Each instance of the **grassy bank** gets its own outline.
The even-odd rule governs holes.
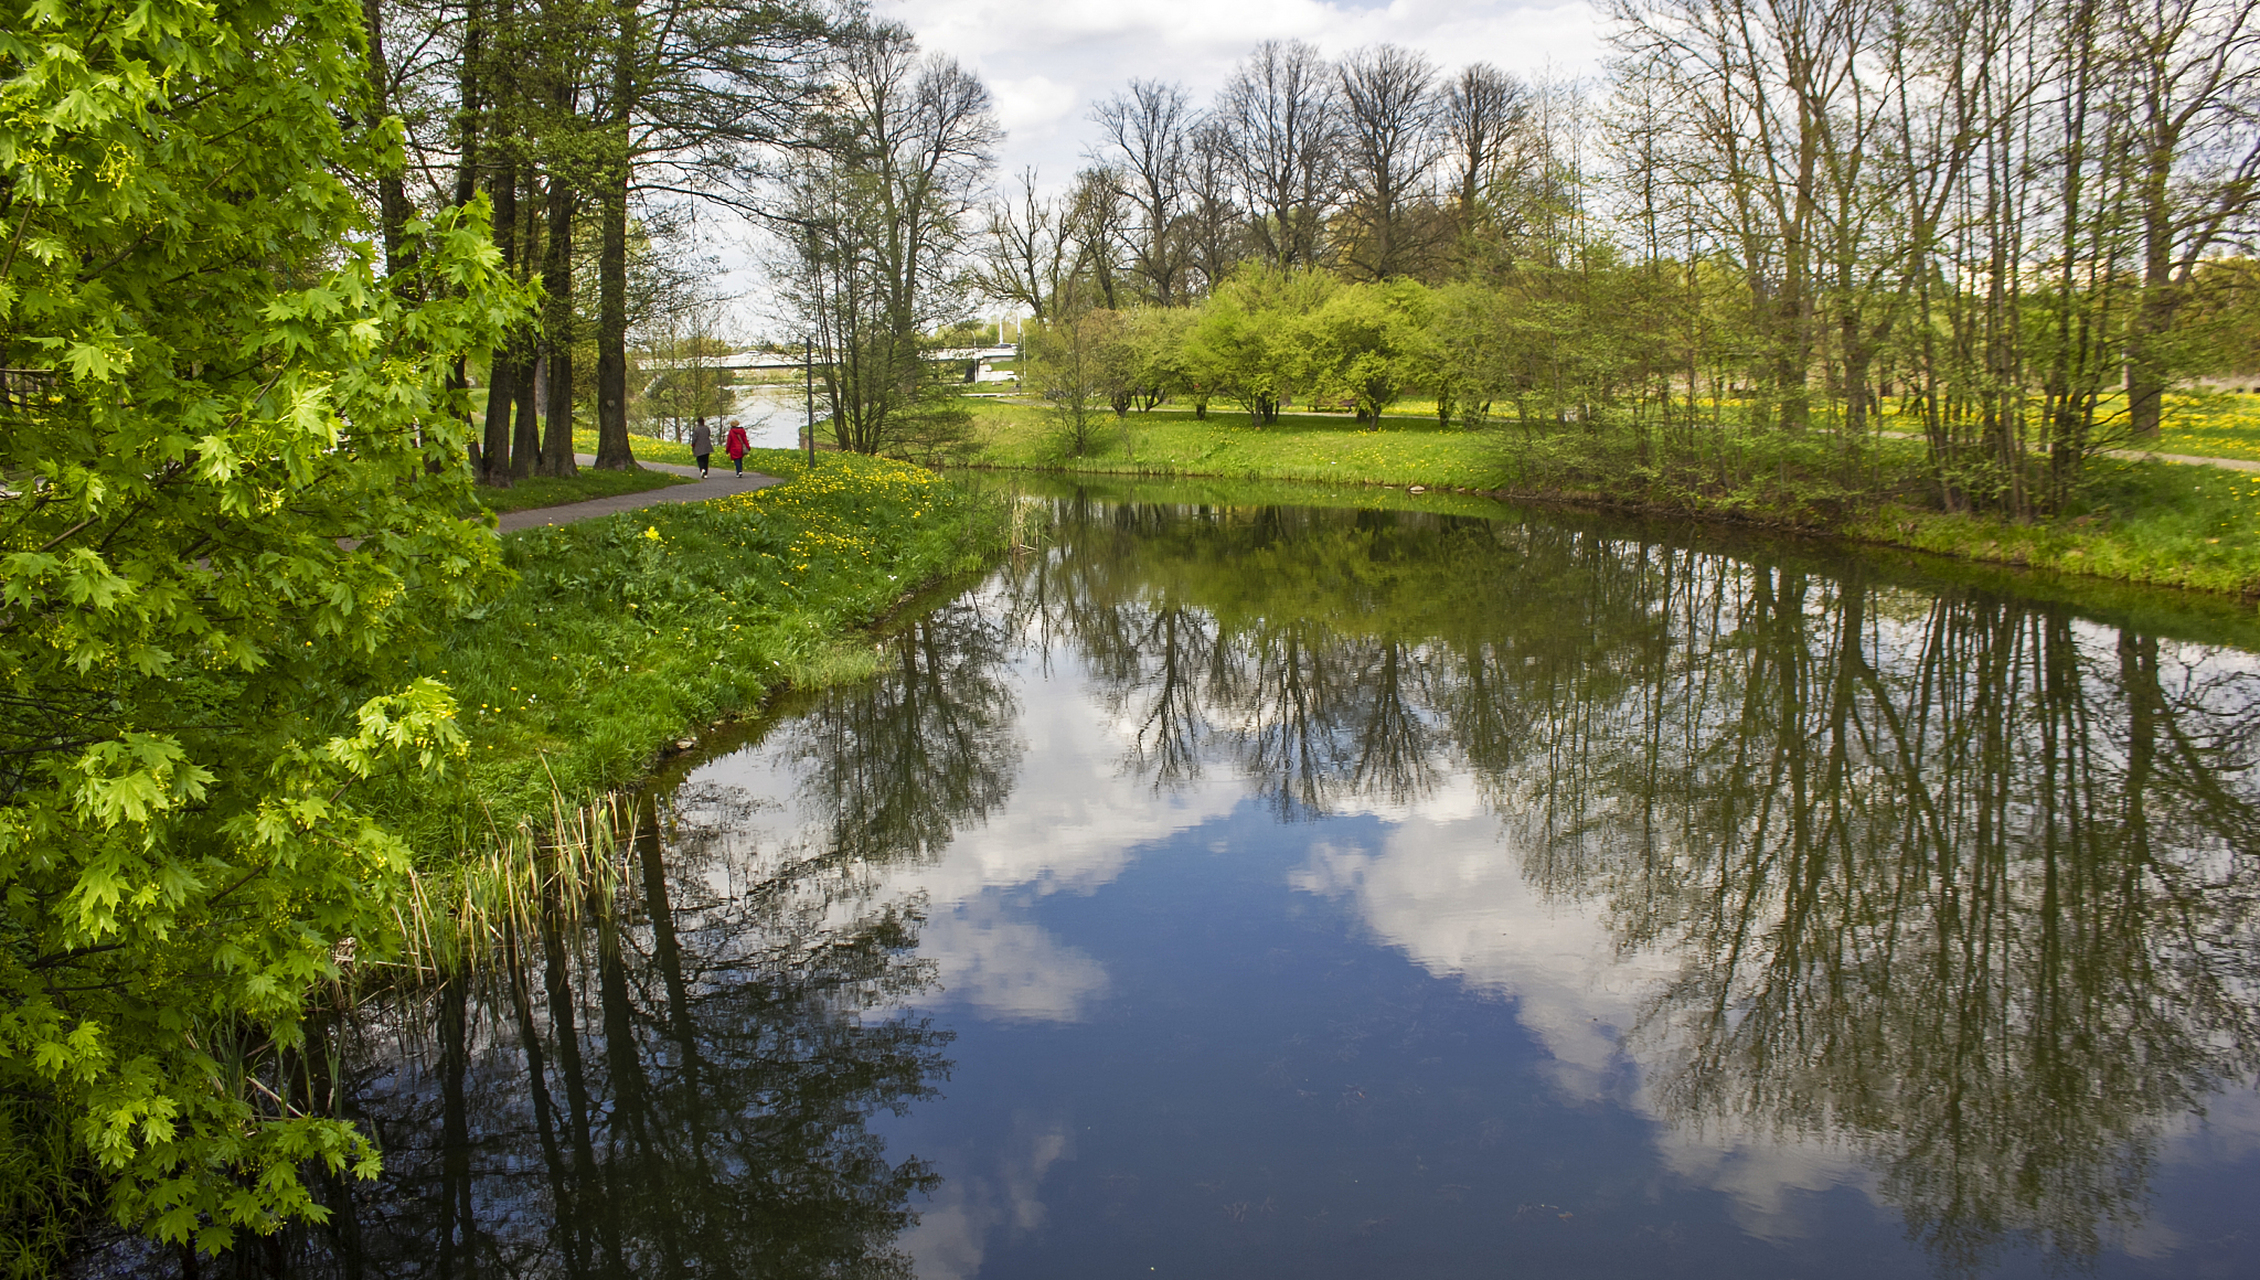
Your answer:
[[[460,847],[489,821],[505,829],[525,814],[547,812],[553,788],[576,798],[635,782],[670,744],[708,724],[750,709],[780,685],[828,682],[864,674],[872,658],[858,631],[921,584],[976,568],[1004,544],[1005,529],[998,507],[917,466],[845,455],[823,455],[813,472],[787,451],[760,451],[748,464],[785,478],[784,484],[704,503],[670,505],[504,536],[504,556],[518,580],[508,592],[456,626],[425,671],[454,688],[472,754],[457,797],[403,797],[400,820],[426,848]]]
[[[1048,409],[1007,403],[978,410],[976,466],[1073,474],[1304,481],[1448,490],[1796,529],[1975,560],[2132,582],[2252,596],[2260,593],[2260,474],[2138,459],[2097,458],[2080,498],[2049,519],[2028,523],[1940,512],[1924,501],[1919,441],[1891,436],[1876,439],[1847,464],[1832,436],[1816,434],[1797,441],[1730,439],[1717,472],[1737,477],[1727,484],[1649,469],[1624,443],[1578,432],[1526,432],[1514,425],[1479,431],[1443,429],[1430,420],[1388,418],[1375,430],[1333,415],[1285,414],[1277,424],[1257,430],[1245,415],[1214,410],[1204,422],[1184,410],[1109,418],[1088,455],[1070,458],[1059,446]],[[2194,397],[2175,407],[2164,449],[2201,422]],[[2250,430],[2260,449],[2260,424],[2222,419],[2213,435]],[[1857,471],[1857,485],[1811,478]]]

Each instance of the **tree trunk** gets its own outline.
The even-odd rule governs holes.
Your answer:
[[[512,485],[511,450],[512,446],[511,417],[522,375],[520,367],[524,362],[522,333],[515,328],[491,354],[480,472],[481,483],[504,489]],[[493,236],[506,272],[515,273],[519,258],[515,163],[505,154],[489,188],[493,206]]]
[[[598,402],[598,439],[594,465],[601,469],[636,469],[627,433],[626,291],[628,150],[632,110],[636,24],[633,4],[621,4],[619,8],[606,147],[610,152],[599,190],[600,230],[597,396]]]
[[[413,262],[413,254],[403,253],[404,228],[411,212],[401,172],[389,159],[386,168],[377,175],[380,229],[385,251],[387,277],[397,277]],[[364,17],[368,41],[367,74],[372,96],[371,108],[377,124],[390,115],[392,103],[391,78],[382,40],[382,0],[364,0]]]
[[[571,267],[573,192],[561,175],[551,175],[548,197],[547,226],[543,274],[546,296],[543,324],[546,355],[546,423],[541,458],[541,474],[568,477],[578,473],[573,440],[573,279]]]
[[[541,428],[537,412],[537,391],[539,334],[534,325],[519,325],[511,339],[516,416],[509,473],[513,481],[533,475],[539,460]],[[522,284],[534,275],[533,252],[539,229],[539,203],[531,165],[517,167],[526,182],[525,201],[514,200],[517,253],[515,276]]]
[[[2172,325],[2178,300],[2172,274],[2172,232],[2165,205],[2165,174],[2151,176],[2160,193],[2145,203],[2144,288],[2130,318],[2126,350],[2126,374],[2131,434],[2139,440],[2158,437],[2162,422],[2162,400],[2168,384],[2167,362],[2159,346]]]

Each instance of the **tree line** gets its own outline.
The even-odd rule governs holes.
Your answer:
[[[569,0],[369,0],[366,51],[375,127],[402,130],[403,164],[352,175],[380,219],[390,267],[402,268],[402,228],[435,210],[463,206],[483,195],[491,206],[493,243],[505,269],[540,293],[485,371],[483,431],[472,452],[482,482],[501,485],[530,474],[571,475],[574,403],[593,403],[599,468],[630,466],[631,331],[647,319],[664,328],[675,318],[664,304],[691,283],[670,270],[665,237],[696,203],[751,207],[747,193],[779,148],[793,145],[843,27],[813,4],[702,0],[618,4]]]
[[[1323,320],[1296,356],[1255,378],[1354,403],[1358,378],[1323,370],[1396,364],[1390,379],[1469,406],[1513,400],[1520,417],[1611,433],[1640,458],[1709,458],[1724,431],[1765,442],[1828,440],[1840,475],[1856,476],[1885,422],[1921,436],[1926,479],[1945,506],[2031,516],[2064,499],[2095,452],[2158,431],[2164,393],[2185,375],[2247,362],[2252,271],[2241,258],[2260,174],[2253,7],[2249,0],[2087,1],[2061,7],[2010,0],[1938,0],[1884,9],[1847,0],[1797,6],[1760,0],[1619,0],[1611,9],[1612,60],[1600,85],[1527,84],[1484,63],[1448,72],[1423,55],[1384,44],[1331,61],[1298,41],[1261,44],[1206,106],[1175,84],[1138,80],[1094,108],[1090,164],[1054,195],[1031,172],[987,210],[976,280],[1053,330],[1048,390],[1071,400],[1095,383],[1087,369],[1128,358],[1077,332],[1094,312],[1106,333],[1170,327],[1216,335],[1236,308],[1273,336],[1331,306],[1395,314],[1430,354],[1401,361],[1380,336],[1362,354],[1326,353]],[[1221,391],[1211,344],[1194,343],[1134,379],[1151,393],[1192,398]],[[1137,317],[1191,307],[1197,320]]]

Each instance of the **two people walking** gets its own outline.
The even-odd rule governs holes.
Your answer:
[[[712,435],[705,419],[701,417],[695,420],[691,435],[691,447],[700,478],[707,478],[712,450]],[[742,479],[744,473],[743,460],[750,446],[749,437],[737,419],[730,419],[725,442],[725,450],[735,466],[737,476]]]

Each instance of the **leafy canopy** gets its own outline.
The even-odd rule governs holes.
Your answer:
[[[359,800],[373,778],[442,771],[462,745],[449,692],[399,666],[429,627],[495,584],[497,557],[489,530],[465,520],[464,415],[446,375],[462,351],[488,346],[523,301],[500,275],[477,212],[411,228],[415,267],[382,279],[361,206],[342,177],[397,163],[397,125],[367,123],[361,5],[339,0],[139,0],[116,4],[35,0],[0,21],[0,363],[10,370],[0,411],[0,1091],[65,1115],[81,1151],[104,1172],[118,1220],[210,1249],[294,1215],[319,1216],[296,1172],[309,1159],[367,1174],[375,1153],[347,1124],[317,1117],[322,1055],[304,1051],[303,1008],[349,947],[381,948],[406,851]]]

